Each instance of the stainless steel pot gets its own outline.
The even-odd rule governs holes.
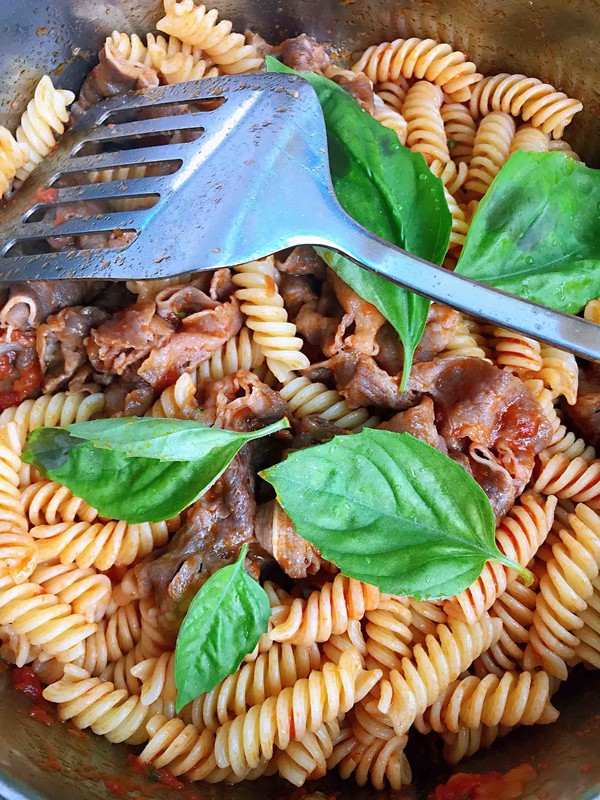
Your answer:
[[[331,42],[344,54],[392,37],[417,35],[439,38],[467,51],[483,71],[507,71],[539,76],[584,101],[586,109],[568,130],[566,137],[591,164],[600,163],[600,59],[596,56],[600,35],[600,1],[592,0],[361,0],[225,0],[213,3],[242,30],[250,25],[273,42],[304,31]],[[104,37],[114,29],[140,33],[151,30],[161,11],[159,0],[0,0],[0,122],[14,128],[38,78],[47,71],[58,86],[77,90]],[[113,780],[121,778],[120,788],[160,798],[173,797],[173,792],[127,770],[125,749],[88,734],[78,734],[55,721],[49,728],[30,716],[31,704],[11,690],[9,675],[0,674],[0,794],[7,800],[79,800],[83,798],[110,798],[119,787]],[[529,787],[525,797],[552,800],[600,799],[600,679],[578,671],[556,700],[563,714],[556,725],[519,730],[497,743],[490,752],[478,754],[460,768],[466,771],[506,771],[524,761],[532,763],[539,776]],[[415,785],[403,797],[425,799],[432,788],[450,774],[424,740],[414,742]],[[207,800],[243,800],[263,794],[266,798],[287,798],[293,794],[292,788],[272,780],[234,786],[202,786],[196,795]],[[358,790],[350,781],[342,786],[333,779],[323,789],[366,799],[377,796],[371,789]]]

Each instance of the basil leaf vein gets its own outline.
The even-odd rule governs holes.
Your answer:
[[[119,418],[79,423],[63,428],[39,428],[31,433],[22,456],[23,460],[37,467],[45,477],[60,483],[95,507],[102,516],[135,523],[161,521],[177,514],[207,491],[221,475],[244,444],[289,426],[288,419],[283,419],[257,431],[237,432],[214,429],[195,421],[151,418]]]
[[[175,676],[177,691],[176,712],[203,692],[211,691],[221,680],[238,669],[244,657],[255,648],[262,633],[266,632],[270,613],[269,599],[264,589],[245,572],[243,565],[248,546],[244,544],[239,559],[235,564],[220,569],[210,577],[195,596],[187,612],[177,637],[175,653]]]
[[[311,73],[302,73],[303,77],[311,83],[320,101],[326,124],[331,175],[335,192],[342,207],[358,222],[380,237],[422,258],[441,264],[447,250],[451,228],[451,217],[444,194],[442,182],[431,173],[422,156],[401,145],[396,134],[366,113],[344,89],[325,77]],[[424,331],[429,307],[428,300],[369,272],[338,253],[318,248],[319,253],[334,271],[364,299],[373,304],[395,328],[404,346],[405,356],[401,389],[406,387],[414,353]],[[266,61],[266,71],[298,73],[268,55]]]
[[[487,560],[496,560],[514,569],[528,579],[530,573],[502,555],[495,542],[495,524],[492,510],[484,491],[465,470],[448,457],[411,435],[379,430],[364,429],[361,433],[348,437],[337,437],[328,443],[293,453],[284,461],[261,473],[262,477],[274,486],[280,503],[293,521],[297,533],[318,548],[324,557],[336,563],[343,574],[377,585],[383,592],[420,598],[444,598],[460,593],[479,576]]]

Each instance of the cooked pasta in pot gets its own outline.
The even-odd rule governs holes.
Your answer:
[[[589,367],[579,388],[579,366],[571,354],[432,303],[406,391],[399,391],[407,354],[387,317],[337,276],[314,249],[304,246],[232,268],[148,281],[14,285],[0,310],[0,654],[18,668],[33,668],[62,719],[118,742],[141,745],[140,760],[187,780],[238,781],[277,773],[296,786],[334,770],[362,785],[398,789],[412,780],[405,747],[413,730],[437,736],[450,764],[489,746],[518,725],[549,724],[559,716],[551,697],[577,663],[600,667],[600,461],[593,446],[599,441],[600,374]],[[465,54],[433,39],[400,39],[371,46],[352,64],[334,65],[324,47],[305,34],[272,47],[256,34],[232,32],[232,24],[192,0],[166,0],[157,32],[111,33],[72,110],[77,116],[99,100],[131,89],[262,70],[266,53],[275,55],[290,68],[326,75],[425,162],[442,187],[452,220],[446,266],[455,267],[474,217],[503,165],[518,151],[577,156],[561,136],[582,104],[537,78],[502,73],[483,77]],[[317,547],[301,537],[282,505],[259,484],[258,471],[293,453],[367,428],[411,434],[463,466],[485,493],[494,515],[499,552],[534,573],[530,587],[505,564],[488,561],[477,579],[461,593],[429,600],[385,594],[375,585],[343,574]],[[114,417],[192,420],[236,432],[251,432],[287,416],[293,429],[272,445],[249,441],[202,495],[176,516],[150,523],[113,519],[21,459],[25,442],[33,430]],[[185,611],[211,577],[235,563],[247,544],[247,575],[262,582],[270,608],[268,623],[233,671],[178,710],[176,641]],[[0,188],[5,196],[26,180],[64,131],[75,96],[42,77],[15,133],[0,128]],[[600,298],[587,302],[585,318],[600,324]],[[145,166],[117,175],[95,173],[97,181],[144,175]]]

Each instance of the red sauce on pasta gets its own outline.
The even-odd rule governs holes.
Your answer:
[[[438,786],[428,800],[518,800],[522,795],[528,782],[536,778],[536,773],[532,766],[527,764],[523,764],[505,774],[498,772],[493,772],[486,774],[472,773],[474,774],[458,773],[452,776],[446,784]]]
[[[38,701],[42,700],[42,688],[41,683],[37,675],[31,667],[20,667],[12,670],[11,677],[13,685],[16,690],[21,692],[34,701]]]

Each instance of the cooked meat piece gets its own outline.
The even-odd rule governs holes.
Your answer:
[[[87,279],[79,280],[45,281],[35,281],[12,284],[10,291],[10,296],[0,311],[0,324],[23,330],[35,328],[53,314],[68,306],[85,305],[97,295],[107,285],[103,281]]]
[[[413,369],[410,382],[412,388],[431,396],[435,402],[437,427],[451,451],[464,451],[468,442],[494,451],[500,464],[506,468],[521,490],[530,479],[536,454],[550,443],[551,427],[541,408],[521,380],[481,359],[458,357],[417,364]]]
[[[216,269],[211,278],[209,292],[211,299],[221,302],[226,302],[231,296],[235,288],[232,282],[232,273],[230,269],[226,268]]]
[[[316,548],[297,534],[289,517],[276,500],[258,506],[255,521],[254,535],[261,546],[268,554],[272,555],[287,575],[294,579],[304,579],[310,574],[316,574],[324,562]]]
[[[41,369],[35,346],[35,333],[16,330],[2,329],[0,333],[0,411],[16,405],[25,399],[39,392],[42,381]]]
[[[259,57],[263,58],[267,55],[272,53],[275,49],[274,46],[270,45],[261,35],[248,29],[244,32],[245,39],[245,43],[254,47],[257,51]]]
[[[293,321],[302,307],[308,303],[315,303],[318,299],[318,295],[314,287],[313,280],[308,276],[304,276],[284,273],[281,277],[281,281],[279,285],[279,291],[284,301],[284,305],[288,313],[289,318]]]
[[[243,320],[238,301],[234,298],[228,302],[192,314],[183,319],[181,331],[174,332],[166,342],[157,342],[138,370],[138,375],[159,391],[171,384],[185,371],[191,371],[208,358],[240,330]]]
[[[357,74],[351,79],[343,74],[338,74],[333,76],[332,80],[339,85],[353,97],[356,101],[367,113],[372,114],[374,110],[374,93],[372,83],[363,72]]]
[[[349,286],[331,271],[329,277],[338,301],[345,313],[340,325],[337,335],[338,342],[342,343],[344,348],[349,348],[369,356],[377,354],[378,348],[376,341],[377,333],[386,320],[377,308],[363,299]],[[349,336],[344,338],[345,333],[352,324],[355,331]]]
[[[155,296],[156,308],[156,313],[177,328],[182,320],[191,315],[208,309],[213,310],[220,304],[195,285],[195,281],[185,285],[168,287],[162,290]]]
[[[324,280],[326,275],[326,264],[318,255],[312,246],[302,245],[293,249],[286,258],[278,262],[278,271],[289,274],[306,276],[311,275],[320,280]]]
[[[340,324],[340,318],[323,316],[317,309],[317,303],[313,301],[308,303],[301,307],[294,321],[298,332],[308,343],[320,349],[324,355],[329,356],[339,351],[340,347],[337,335]]]
[[[105,415],[109,417],[118,416],[143,416],[151,407],[156,395],[152,387],[137,376],[133,376],[126,379],[120,377],[113,381],[104,392],[105,398]]]
[[[245,370],[238,371],[219,380],[208,382],[200,387],[198,398],[199,404],[217,427],[231,430],[244,431],[254,430],[291,415],[288,405],[284,402],[279,393],[260,381],[256,375]]]
[[[288,39],[281,43],[275,50],[279,55],[280,60],[287,66],[300,72],[313,72],[320,73],[329,65],[329,58],[323,47],[312,37],[302,34],[296,37]]]
[[[583,436],[587,444],[600,448],[600,364],[587,364],[579,367],[579,385],[576,403],[572,405],[564,404],[564,409],[567,416]]]
[[[337,435],[343,435],[349,433],[349,431],[336,425],[332,422],[324,419],[316,415],[308,415],[299,420],[295,418],[292,421],[294,436],[290,449],[296,450],[328,442]]]
[[[497,523],[501,520],[511,508],[523,487],[516,484],[506,468],[502,466],[490,451],[482,447],[472,446],[468,457],[469,471],[488,497]]]
[[[411,407],[415,402],[416,394],[411,390],[401,393],[399,389],[400,377],[391,375],[379,368],[372,357],[353,351],[343,351],[334,356],[322,365],[332,370],[337,388],[340,393],[347,401],[351,407],[372,406],[383,409],[404,410]]]
[[[111,282],[94,298],[94,306],[111,315],[126,308],[136,302],[136,296],[128,290],[124,282]]]
[[[151,352],[152,348],[162,346],[173,333],[173,328],[155,313],[156,306],[152,301],[131,306],[120,312],[91,332],[85,343],[89,359],[95,370],[122,376],[128,368],[138,364]]]
[[[49,317],[47,321],[38,328],[36,346],[40,362],[44,373],[43,387],[44,393],[52,393],[64,388],[64,384],[72,378],[79,369],[87,363],[88,357],[84,342],[89,335],[92,328],[97,327],[108,319],[109,314],[93,306],[84,307],[73,306],[64,309],[57,314]]]
[[[386,322],[378,331],[376,339],[376,343],[378,350],[375,360],[378,366],[393,376],[402,372],[404,361],[404,348],[397,332],[390,323]]]
[[[439,435],[435,423],[435,413],[434,404],[430,397],[424,397],[418,405],[396,414],[388,421],[381,423],[378,428],[399,433],[406,432],[420,439],[435,448],[446,454],[448,450],[445,440]]]
[[[415,351],[414,358],[415,363],[432,360],[436,355],[444,350],[450,341],[460,320],[460,314],[446,306],[436,303],[432,303],[429,310],[427,321],[423,335]]]
[[[78,98],[71,108],[72,118],[77,118],[99,101],[129,91],[148,88],[159,84],[158,76],[155,70],[140,63],[133,63],[129,61],[110,43],[106,42],[99,54],[99,63],[86,78],[83,84]]]
[[[233,460],[223,474],[207,492],[187,510],[185,523],[165,547],[155,552],[134,568],[142,597],[152,592],[161,611],[166,614],[171,614],[179,609],[182,614],[187,604],[206,580],[217,570],[237,560],[242,544],[252,541],[256,506],[254,495],[254,475],[250,465],[250,459],[246,446]]]

